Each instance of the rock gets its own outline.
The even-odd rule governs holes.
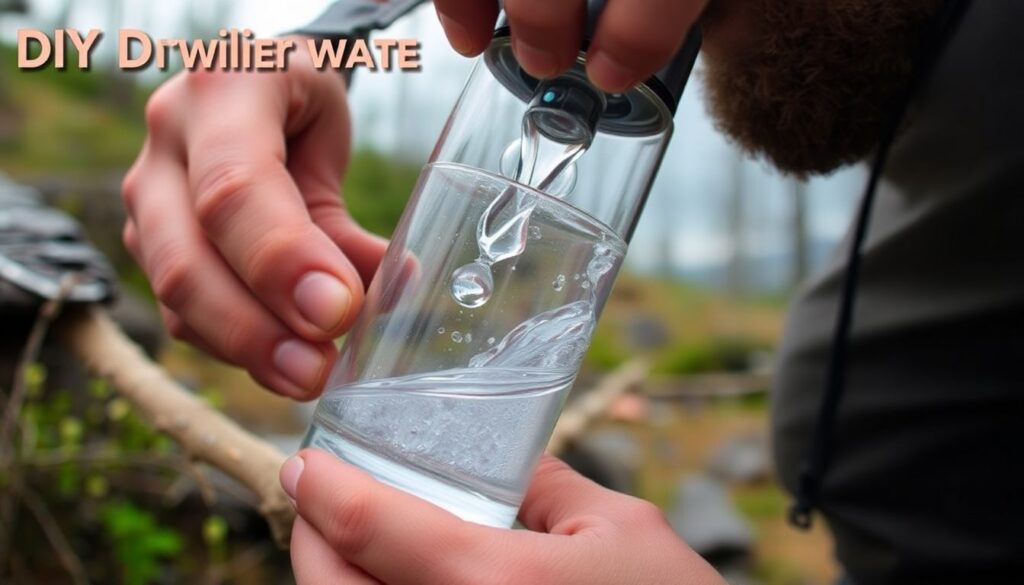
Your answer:
[[[608,429],[588,433],[576,441],[559,456],[578,472],[605,487],[623,493],[632,493],[635,489],[635,478],[643,453],[636,441],[630,434],[620,430]]]
[[[714,564],[728,562],[747,556],[752,550],[754,538],[751,528],[738,513],[730,502],[724,485],[718,480],[706,475],[697,475],[684,478],[678,486],[676,504],[669,516],[670,523],[681,538],[699,554]]]
[[[770,477],[771,471],[766,441],[762,433],[748,433],[731,437],[711,455],[708,464],[708,471],[715,477],[723,481],[741,483],[753,483],[764,480]]]

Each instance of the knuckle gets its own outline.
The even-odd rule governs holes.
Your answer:
[[[505,11],[514,28],[518,26],[527,28],[548,30],[560,28],[558,20],[566,20],[565,10],[556,2],[529,3],[509,1],[505,3]]]
[[[130,252],[134,253],[137,246],[137,236],[131,222],[126,221],[123,226],[121,236],[124,247]]]
[[[254,352],[249,351],[258,340],[258,336],[254,335],[250,325],[250,320],[242,317],[236,313],[230,316],[226,316],[224,321],[220,328],[220,336],[217,342],[217,349],[231,360],[241,362],[247,357],[251,358]]]
[[[165,326],[169,334],[174,338],[181,341],[186,341],[187,329],[183,320],[179,317],[170,313],[166,313],[163,318]]]
[[[134,214],[138,202],[139,184],[139,172],[137,166],[129,170],[122,179],[121,186],[121,198],[126,211],[130,215]]]
[[[202,175],[196,185],[196,193],[195,208],[196,216],[203,228],[209,231],[215,231],[221,228],[238,210],[252,190],[255,184],[255,174],[248,165],[232,160],[225,160],[214,165]]]
[[[636,63],[662,59],[668,57],[674,49],[674,44],[671,39],[663,35],[638,35],[625,23],[610,21],[607,26],[602,32],[601,44],[604,49],[613,54],[623,63]]]
[[[316,236],[309,227],[302,227],[280,226],[269,230],[263,234],[259,235],[250,247],[242,268],[243,278],[254,288],[262,290],[270,290],[279,283],[282,263],[295,256],[295,249],[304,242],[308,242]]]
[[[213,86],[227,74],[225,72],[214,70],[207,70],[203,68],[198,68],[184,72],[181,76],[189,92],[205,91]]]
[[[153,272],[151,280],[154,293],[163,304],[173,311],[181,310],[196,289],[195,277],[189,263],[177,247],[166,245],[154,254],[153,263]]]
[[[658,507],[652,503],[638,498],[633,498],[625,508],[626,517],[633,526],[643,529],[648,529],[652,527],[659,526],[667,522],[664,512]]]
[[[167,127],[173,115],[173,111],[175,106],[171,93],[167,87],[162,87],[151,95],[146,104],[144,113],[144,117],[147,127],[152,134],[161,134]]]
[[[359,492],[340,494],[335,499],[336,504],[328,520],[324,535],[333,548],[338,551],[344,556],[357,556],[367,549],[372,539],[373,514],[370,500]]]

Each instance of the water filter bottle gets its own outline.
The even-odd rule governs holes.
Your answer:
[[[511,527],[531,476],[572,385],[642,209],[672,131],[672,116],[696,56],[700,39],[693,32],[670,65],[624,94],[606,95],[591,84],[584,73],[585,49],[571,70],[555,79],[536,80],[524,72],[513,57],[508,28],[500,22],[489,48],[478,61],[413,192],[384,259],[369,288],[364,308],[342,348],[303,444],[326,450],[374,475],[378,480],[426,499],[469,521],[497,527]],[[601,2],[589,2],[588,31],[593,32]]]

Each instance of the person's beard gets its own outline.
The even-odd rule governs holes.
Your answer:
[[[912,57],[925,24],[938,6],[938,0],[726,0],[712,1],[703,23],[705,34],[705,71],[708,108],[718,127],[754,156],[763,158],[785,172],[802,175],[830,172],[843,165],[864,159],[877,145],[882,126],[895,107],[908,82],[912,66]]]

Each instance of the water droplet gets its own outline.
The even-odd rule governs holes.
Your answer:
[[[566,280],[565,275],[559,274],[553,282],[552,285],[555,291],[563,291]]]
[[[444,334],[446,331],[447,330],[443,327],[438,327],[437,332],[439,334]]]
[[[485,304],[489,299],[493,291],[493,277],[490,267],[480,262],[474,262],[459,268],[453,273],[450,292],[455,301],[466,308],[476,308]]]
[[[462,343],[463,339],[463,335],[458,331],[453,331],[451,334],[451,338],[453,342],[458,343]]]

